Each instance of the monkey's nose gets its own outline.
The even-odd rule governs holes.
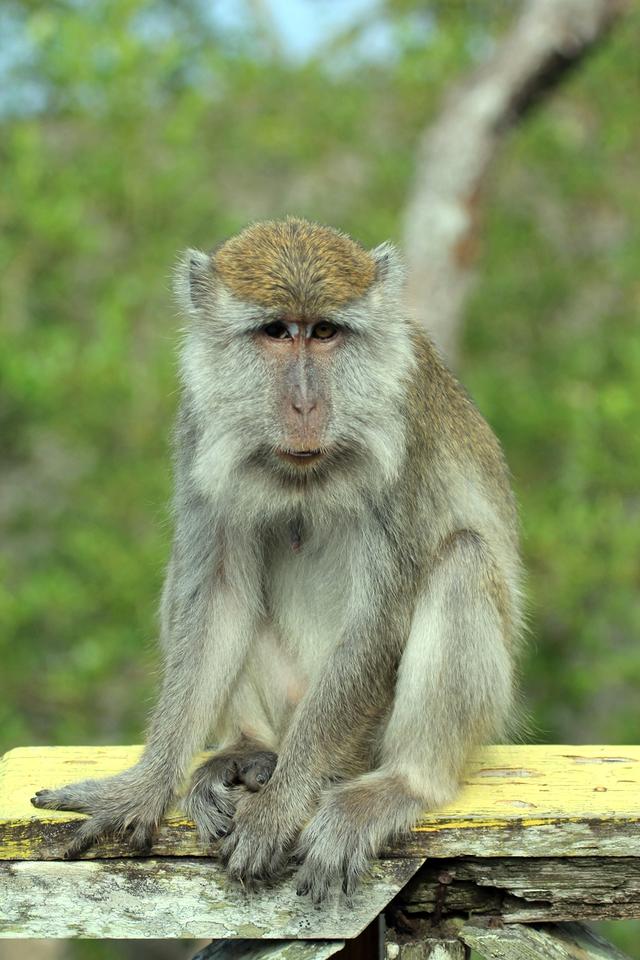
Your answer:
[[[306,416],[312,412],[316,406],[316,398],[299,387],[295,387],[292,394],[291,402],[294,409],[298,413],[303,416]]]

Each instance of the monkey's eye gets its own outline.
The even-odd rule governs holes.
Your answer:
[[[270,338],[282,340],[291,338],[291,335],[286,324],[281,321],[275,321],[261,328],[263,333]]]
[[[330,322],[324,321],[320,321],[312,327],[311,336],[314,338],[322,340],[330,340],[337,334],[338,328]]]

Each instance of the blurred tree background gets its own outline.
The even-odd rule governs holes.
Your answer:
[[[180,324],[169,291],[175,252],[189,245],[208,249],[251,220],[290,212],[340,226],[368,245],[399,237],[419,135],[455,78],[486,57],[519,6],[506,0],[400,0],[353,4],[353,18],[339,30],[323,30],[303,51],[279,28],[287,3],[212,5],[194,0],[6,0],[0,11],[0,444],[0,752],[22,744],[139,742],[156,681],[156,606],[171,535],[167,506],[171,482],[169,434],[176,403],[175,353]],[[537,741],[637,743],[640,726],[640,533],[640,333],[639,12],[637,8],[544,106],[511,137],[493,171],[482,227],[478,279],[466,311],[458,372],[504,444],[521,505],[524,555],[529,578],[531,638],[522,670],[525,703]],[[337,0],[309,0],[318,15]],[[74,953],[107,949],[73,944]]]

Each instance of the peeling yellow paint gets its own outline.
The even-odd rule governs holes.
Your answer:
[[[454,801],[435,813],[427,813],[416,829],[416,833],[435,833],[450,830],[502,830],[512,824],[520,828],[564,824],[640,822],[640,746],[536,746],[507,745],[482,748],[469,765],[464,788]],[[140,755],[141,747],[31,747],[12,750],[0,760],[0,859],[37,859],[55,824],[56,831],[82,816],[71,812],[38,810],[30,805],[30,798],[38,788],[55,787],[74,780],[112,775],[134,764]],[[164,854],[191,855],[201,853],[191,822],[175,810],[161,830],[157,850]]]

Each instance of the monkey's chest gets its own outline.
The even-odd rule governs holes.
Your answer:
[[[343,554],[334,537],[320,545],[307,544],[295,553],[288,542],[273,549],[265,566],[264,599],[265,617],[250,649],[245,667],[229,704],[226,719],[229,731],[240,731],[276,749],[296,707],[310,685],[323,669],[332,650],[344,632],[349,614],[354,608],[350,573],[344,567]]]
[[[312,543],[295,553],[291,549],[275,551],[271,559],[266,585],[265,605],[269,627],[277,637],[291,670],[305,682],[309,682],[323,668],[329,654],[345,630],[353,605],[353,592],[350,587],[352,571],[346,570],[343,555],[331,538],[327,543],[316,546]]]

